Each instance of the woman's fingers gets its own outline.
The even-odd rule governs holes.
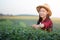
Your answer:
[[[40,26],[35,24],[31,26],[34,27],[32,28],[38,29],[39,27]]]
[[[36,26],[36,24],[33,24],[32,27]]]
[[[44,25],[43,24],[39,25],[33,24],[32,27],[36,29],[39,29],[43,27]]]

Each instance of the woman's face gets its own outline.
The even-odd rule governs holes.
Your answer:
[[[40,17],[44,18],[45,17],[46,17],[48,13],[46,9],[45,8],[41,8],[39,12]]]

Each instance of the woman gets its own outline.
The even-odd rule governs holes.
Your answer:
[[[32,27],[36,29],[40,29],[41,28],[43,30],[47,30],[45,31],[51,32],[52,30],[53,23],[52,22],[50,18],[50,17],[52,13],[48,5],[49,4],[43,4],[45,5],[41,5],[36,7],[37,11],[39,14],[39,19],[37,23],[37,24],[32,25]]]

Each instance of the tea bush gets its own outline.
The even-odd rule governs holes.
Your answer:
[[[14,20],[6,19],[0,19],[1,20],[3,21],[0,21],[0,40],[60,40],[60,33],[54,32],[49,32],[51,33],[38,29],[33,29],[32,27],[28,27],[23,21],[19,22],[15,20],[14,22]]]

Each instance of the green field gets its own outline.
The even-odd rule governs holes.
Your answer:
[[[38,16],[0,16],[0,19],[8,19],[12,21],[14,23],[19,24],[17,23],[21,22],[27,25],[27,26],[31,26],[32,24],[36,24],[38,19]],[[53,23],[53,30],[58,31],[60,31],[60,18],[51,18],[51,19]]]
[[[38,16],[0,16],[0,39],[3,40],[5,39],[5,40],[24,40],[25,39],[25,40],[49,40],[49,38],[50,38],[50,40],[53,40],[55,38],[57,40],[57,39],[60,40],[59,38],[60,37],[60,18],[51,18],[53,22],[53,31],[51,32],[51,34],[49,34],[48,32],[47,34],[45,34],[45,31],[39,29],[39,30],[36,30],[32,28],[31,25],[36,24],[38,19]],[[37,38],[36,37],[42,37],[40,39]],[[41,36],[38,36],[38,35],[41,35]],[[48,33],[49,35],[47,35]],[[51,35],[53,35],[52,37]],[[24,37],[22,37],[23,35]],[[47,38],[46,36],[48,36]],[[28,37],[30,38],[28,39]],[[19,35],[21,35],[19,36]],[[37,36],[35,37],[35,36]],[[31,37],[33,37],[31,38]],[[31,33],[32,33],[32,34]],[[43,33],[43,34],[42,33]],[[42,35],[41,34],[42,34]],[[8,35],[8,36],[7,36]],[[25,35],[25,36],[24,35]],[[49,36],[50,35],[50,36]],[[18,38],[17,38],[18,37]],[[51,37],[51,38],[50,37]],[[44,39],[45,38],[45,39]]]

